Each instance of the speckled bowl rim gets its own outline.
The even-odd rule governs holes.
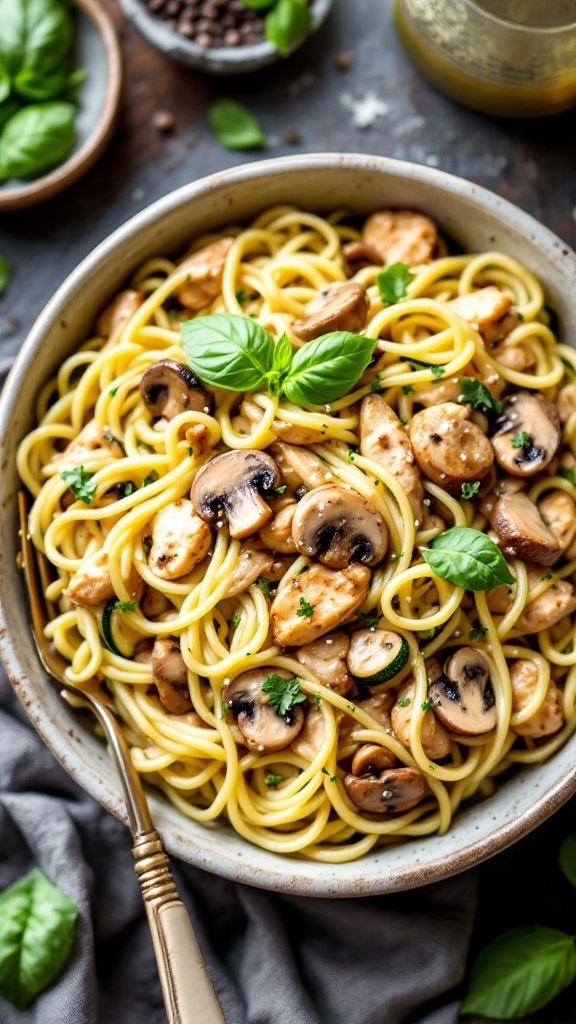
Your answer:
[[[179,62],[213,74],[241,74],[259,70],[292,53],[307,41],[324,24],[334,0],[314,0],[311,25],[306,36],[293,45],[287,55],[281,55],[274,45],[266,40],[255,44],[247,44],[236,47],[203,47],[188,39],[166,25],[160,17],[151,13],[142,0],[118,0],[125,16],[152,46]]]
[[[237,167],[189,184],[154,203],[115,231],[87,256],[65,281],[37,319],[11,371],[0,404],[0,439],[3,445],[0,484],[0,651],[15,689],[35,728],[73,779],[113,814],[125,821],[120,787],[106,754],[87,728],[62,704],[58,725],[50,719],[51,688],[38,662],[27,627],[23,589],[15,568],[15,469],[8,456],[8,433],[11,423],[18,429],[22,390],[26,385],[30,363],[52,330],[71,327],[66,321],[68,306],[121,250],[135,260],[139,237],[161,234],[162,219],[199,200],[210,207],[218,196],[225,206],[236,189],[249,188],[259,204],[267,181],[290,195],[290,181],[303,174],[324,184],[327,175],[345,174],[346,188],[361,194],[367,180],[377,184],[378,191],[429,188],[451,203],[456,200],[475,217],[474,231],[490,231],[496,223],[504,235],[523,237],[537,262],[548,268],[552,297],[564,303],[563,316],[567,329],[576,330],[576,254],[554,234],[509,202],[470,182],[424,166],[359,154],[324,154],[280,158]],[[524,769],[498,789],[496,795],[460,813],[446,837],[430,836],[365,855],[361,860],[336,866],[293,857],[279,857],[248,844],[223,823],[201,827],[180,815],[165,799],[150,793],[151,808],[169,851],[196,866],[245,884],[304,895],[342,897],[372,895],[408,889],[435,882],[474,866],[518,840],[557,810],[576,790],[576,739],[574,735],[546,766]]]

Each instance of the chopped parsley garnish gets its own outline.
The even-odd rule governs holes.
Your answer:
[[[366,628],[371,630],[375,630],[378,624],[379,620],[379,615],[376,611],[372,611],[363,616]]]
[[[109,390],[109,395],[110,397],[114,397],[118,391],[119,390],[119,386],[116,386]]]
[[[522,431],[514,436],[511,440],[512,447],[516,449],[525,449],[531,446],[531,437],[527,431]]]
[[[284,776],[272,773],[267,773],[264,779],[265,785],[271,788],[276,788],[279,784],[284,778]]]
[[[320,706],[321,702],[321,699],[319,695],[317,694],[315,694],[312,699],[313,699],[313,702],[318,706]]]
[[[476,623],[472,629],[468,632],[469,639],[474,640],[479,640],[483,639],[488,632],[488,628]]]
[[[437,631],[436,627],[432,627],[423,632],[423,639],[427,640],[432,639],[435,637]]]
[[[397,701],[398,706],[402,707],[406,707],[410,705],[411,703],[411,699],[406,697],[402,698]]]
[[[119,600],[115,602],[114,608],[119,610],[122,612],[130,612],[135,610],[136,606],[136,602],[132,600],[126,601]]]
[[[394,561],[400,559],[404,554],[403,550],[399,552],[392,552],[390,558]]]
[[[221,718],[224,719],[229,710],[229,704],[225,702],[222,705],[221,714]]]
[[[67,483],[72,491],[76,500],[80,500],[88,505],[92,503],[97,486],[92,479],[95,474],[90,472],[85,471],[82,465],[66,470],[61,471],[60,475],[61,479]]]
[[[471,483],[463,482],[461,489],[461,498],[467,500],[471,500],[477,493],[480,487],[480,481],[473,482],[475,483]]]
[[[315,607],[308,602],[301,596],[299,603],[299,607],[296,611],[296,616],[301,617],[306,616],[307,618],[311,618],[314,612]]]
[[[154,470],[152,470],[151,473],[142,480],[141,487],[144,487],[158,480],[158,473]]]
[[[249,300],[245,290],[241,289],[237,292],[235,297],[240,306],[244,306]]]
[[[347,454],[347,462],[350,463],[354,462],[356,452],[357,451],[349,447]]]
[[[400,422],[403,427],[406,426],[408,421],[403,417],[400,416],[399,419]]]
[[[471,405],[474,410],[479,410],[484,411],[493,410],[497,413],[501,413],[503,409],[503,404],[491,394],[489,390],[482,382],[475,378],[463,377],[458,382],[461,394],[465,402]]]
[[[240,613],[236,612],[232,616],[229,621],[229,625],[236,626],[240,623],[241,617]]]
[[[552,571],[541,576],[539,580],[544,581],[550,580],[554,578],[554,573],[553,575]]]
[[[355,706],[351,704],[347,704],[347,710],[351,713],[355,713],[356,708],[355,707]]]
[[[380,390],[381,386],[380,376],[378,374],[377,376],[371,384],[370,388],[371,392],[376,392]]]
[[[407,265],[402,262],[397,262],[379,272],[376,281],[380,297],[383,303],[387,305],[393,304],[406,297],[408,287],[413,280],[415,276],[410,270]]]
[[[435,706],[434,703],[426,700],[422,703],[421,708],[422,706],[422,710],[427,711],[433,710]]]
[[[574,467],[566,468],[559,468],[558,475],[567,480],[572,484],[576,486],[576,471]]]
[[[287,679],[275,673],[270,673],[262,685],[262,691],[268,695],[270,705],[278,715],[285,717],[294,706],[305,701],[307,696],[300,690],[300,681],[298,677]]]
[[[328,776],[330,781],[334,783],[337,779],[337,776],[333,775],[331,775],[329,771],[324,767],[321,770],[322,773]]]
[[[413,393],[414,393],[414,389],[412,386],[408,385],[404,385],[402,388],[403,394],[406,395]]]
[[[257,585],[265,596],[271,596],[271,586],[270,581],[261,576],[257,580]]]
[[[401,361],[409,363],[414,370],[422,369],[431,370],[434,377],[440,378],[444,373],[444,366],[430,364],[412,357],[401,357]]]
[[[127,481],[122,484],[123,497],[127,497],[134,493],[137,489],[136,485],[131,481]]]
[[[283,495],[287,488],[286,484],[280,486],[273,489],[275,494],[279,495],[277,496]]]
[[[194,449],[192,446],[188,446],[187,449],[187,454],[190,458],[191,457],[194,455]]]

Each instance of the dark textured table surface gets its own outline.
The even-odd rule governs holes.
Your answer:
[[[13,278],[0,306],[0,340],[5,358],[16,352],[38,312],[70,270],[110,231],[166,192],[208,173],[259,157],[316,151],[376,153],[444,169],[491,188],[530,212],[571,244],[576,246],[576,224],[571,213],[576,204],[576,110],[546,120],[499,120],[464,109],[438,93],[415,71],[398,42],[391,19],[390,0],[335,0],[333,12],[324,29],[292,58],[254,76],[224,80],[209,78],[175,65],[148,46],[122,19],[113,0],[102,0],[114,14],[121,36],[126,72],[124,108],[114,141],[96,167],[69,191],[44,205],[0,217],[0,253],[13,265]],[[575,930],[576,896],[557,868],[557,850],[562,837],[576,830],[574,800],[545,826],[481,868],[481,900],[473,948],[505,928],[533,923]],[[257,114],[270,139],[267,153],[241,154],[224,151],[210,133],[205,116],[208,103],[220,96],[232,96],[246,103]],[[573,998],[566,994],[534,1017],[542,1024],[574,1024]],[[355,126],[352,108],[363,100],[380,112],[369,127]],[[174,115],[174,130],[164,135],[153,126],[153,114],[161,109]],[[337,71],[334,56],[345,49],[354,57],[349,71]],[[281,139],[287,129],[296,133],[300,141],[287,144]]]

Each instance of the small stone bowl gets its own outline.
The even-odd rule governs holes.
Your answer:
[[[282,56],[274,45],[266,40],[260,43],[235,46],[206,48],[185,37],[165,24],[159,16],[151,14],[143,0],[120,0],[120,5],[125,16],[151,45],[174,60],[210,74],[223,75],[241,74],[258,70],[275,62]],[[290,53],[304,43],[326,20],[334,0],[311,0],[312,21],[308,34],[291,48]]]
[[[87,70],[86,78],[78,90],[79,102],[75,120],[76,140],[74,148],[61,164],[45,174],[31,181],[9,180],[0,183],[0,212],[32,206],[53,196],[73,183],[91,168],[109,143],[115,127],[121,101],[122,62],[119,44],[112,18],[97,0],[74,0],[75,12],[75,39],[73,58],[75,66]]]

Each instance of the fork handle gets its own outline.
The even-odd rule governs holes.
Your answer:
[[[189,919],[188,911],[180,899],[160,837],[155,829],[135,838],[132,850],[137,874],[142,890],[157,962],[167,1016],[169,1024],[226,1024]]]

